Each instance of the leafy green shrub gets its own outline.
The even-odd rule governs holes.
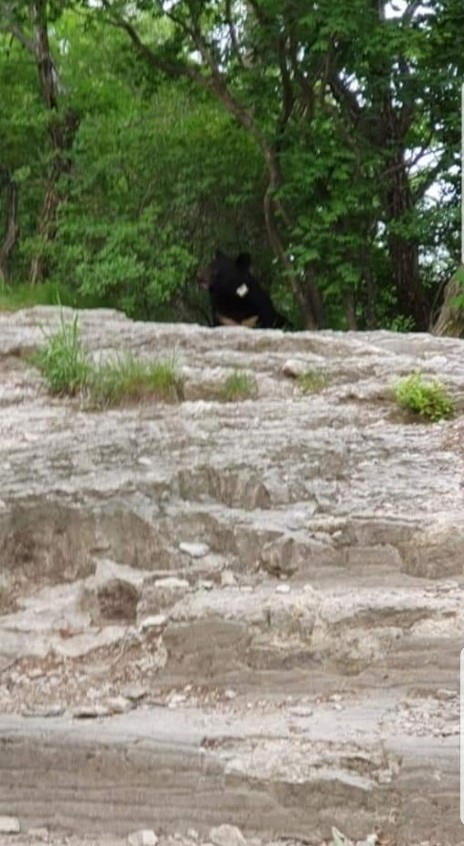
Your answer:
[[[217,398],[225,402],[230,402],[242,400],[250,398],[254,396],[256,392],[256,388],[254,382],[245,372],[236,370],[226,378],[223,384],[217,393]]]
[[[152,398],[160,399],[166,401],[177,401],[183,399],[183,382],[173,362],[163,361],[154,362],[137,360],[130,354],[124,354],[93,369],[88,382],[88,401],[90,406],[95,408],[112,407],[120,405],[125,402],[136,402]]]
[[[328,379],[325,374],[314,371],[307,371],[307,372],[297,377],[297,385],[302,392],[306,394],[311,393],[315,393],[324,389],[328,383]]]
[[[46,345],[40,348],[33,357],[33,362],[40,370],[47,384],[49,390],[52,394],[74,396],[82,390],[88,380],[90,372],[90,365],[82,348],[78,330],[78,316],[74,317],[73,323],[66,323],[61,314],[59,329],[48,337]]]
[[[394,389],[396,401],[404,409],[434,422],[452,417],[455,412],[454,402],[441,382],[435,379],[425,381],[420,373],[416,371],[398,382]]]
[[[196,267],[207,262],[218,244],[237,252],[245,242],[267,279],[273,268],[261,220],[262,168],[259,152],[252,141],[212,99],[180,83],[152,81],[135,97],[126,62],[117,74],[112,70],[123,52],[112,35],[104,47],[110,50],[113,41],[114,57],[104,68],[97,55],[99,91],[83,82],[82,118],[73,152],[73,180],[66,184],[66,200],[58,208],[56,236],[50,246],[50,269],[56,279],[64,279],[79,296],[95,297],[135,318],[178,321],[207,318],[208,298],[194,281]],[[62,63],[72,67],[69,72],[70,87],[82,86],[77,68],[82,60],[75,31]],[[147,162],[157,160],[156,178],[147,171]],[[89,100],[103,98],[89,110]]]

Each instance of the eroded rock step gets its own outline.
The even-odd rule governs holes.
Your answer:
[[[0,812],[22,816],[32,825],[49,825],[77,831],[114,830],[123,833],[139,826],[174,828],[218,824],[226,818],[250,832],[299,836],[318,844],[334,824],[354,838],[361,838],[376,823],[393,831],[398,844],[408,844],[435,836],[440,843],[456,843],[455,813],[458,791],[458,706],[456,670],[463,625],[461,590],[457,583],[427,582],[397,573],[397,587],[386,591],[383,579],[371,571],[328,572],[310,585],[295,578],[280,581],[265,573],[253,584],[239,584],[243,574],[226,571],[238,581],[230,586],[145,575],[128,566],[106,563],[100,575],[42,591],[1,621],[0,699],[3,710],[16,712],[0,717]],[[133,624],[92,621],[96,586],[112,583],[111,575],[140,586]]]
[[[102,651],[97,663],[108,662],[116,671],[108,673],[111,683],[117,669],[124,682],[123,668],[145,673],[165,684],[238,684],[247,687],[278,684],[309,686],[309,692],[325,691],[351,677],[362,687],[372,684],[418,686],[449,684],[455,677],[460,645],[464,637],[464,610],[459,582],[425,581],[402,574],[380,574],[357,567],[341,573],[339,568],[329,568],[307,583],[296,577],[280,580],[260,571],[254,574],[221,570],[219,583],[209,579],[156,574],[108,561],[99,561],[95,574],[68,584],[48,585],[28,598],[18,599],[19,606],[0,617],[0,706],[8,709],[9,684],[24,685],[31,698],[51,668],[46,656],[53,655],[55,661],[55,693],[66,683],[67,662],[76,662],[81,673],[95,651]],[[13,666],[27,657],[37,663],[19,670]],[[12,695],[12,707],[19,703]],[[394,584],[386,588],[385,579]]]
[[[139,628],[137,653],[124,626],[111,646],[91,649],[72,660],[74,632],[47,631],[45,663],[62,642],[63,664],[13,667],[13,695],[20,687],[29,716],[5,715],[0,719],[0,813],[15,813],[34,825],[62,826],[73,831],[132,831],[134,824],[169,830],[192,826],[202,831],[226,818],[250,833],[299,836],[315,844],[328,837],[334,824],[356,840],[377,824],[403,845],[421,841],[455,843],[459,827],[455,816],[459,774],[457,740],[459,714],[455,667],[462,621],[459,586],[450,584],[405,585],[387,595],[368,577],[341,589],[331,585],[265,584],[246,591],[238,587],[189,590],[156,621]],[[63,717],[53,718],[53,701],[59,703],[65,689],[83,698],[72,703],[63,700]],[[43,691],[49,718],[36,718],[41,709],[33,694],[52,679],[55,683]],[[46,617],[59,596],[59,588],[43,607]],[[124,696],[134,710],[117,717],[118,706],[124,708]],[[70,612],[69,593],[61,611]],[[150,591],[144,602],[157,601]],[[125,675],[124,667],[133,669],[134,675]]]
[[[341,711],[319,707],[316,715],[295,706],[263,714],[258,705],[224,714],[195,709],[150,709],[86,725],[62,719],[22,719],[16,716],[2,717],[0,743],[0,813],[14,813],[29,825],[57,826],[83,833],[110,830],[120,834],[134,829],[134,824],[158,830],[186,830],[192,826],[203,834],[212,825],[229,820],[249,834],[301,837],[313,845],[328,837],[334,824],[351,837],[361,839],[374,823],[401,845],[420,841],[456,843],[461,832],[457,816],[458,766],[454,739],[393,734],[381,726],[382,716],[392,704],[391,693],[386,699],[374,694],[367,703],[354,702]]]

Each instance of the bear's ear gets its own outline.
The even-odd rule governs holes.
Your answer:
[[[237,257],[235,263],[237,267],[243,270],[248,270],[251,264],[251,258],[250,254],[246,252],[241,252]]]

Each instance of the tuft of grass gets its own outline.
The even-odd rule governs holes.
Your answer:
[[[71,323],[66,323],[61,314],[59,330],[47,337],[47,343],[33,355],[32,360],[41,372],[51,394],[63,396],[76,396],[84,387],[88,380],[91,368],[83,349],[79,335],[77,315]]]
[[[156,399],[173,402],[183,399],[183,382],[173,362],[165,361],[145,361],[137,360],[132,354],[123,354],[93,369],[87,384],[87,392],[88,404],[94,408],[114,407],[126,403],[134,403],[149,399]]]
[[[256,388],[254,382],[245,372],[236,370],[226,378],[223,384],[217,392],[217,399],[227,402],[239,401],[251,398],[256,394]]]
[[[317,393],[327,387],[329,380],[325,374],[314,371],[307,371],[307,372],[298,376],[296,381],[299,388],[304,394]]]
[[[140,361],[130,354],[123,354],[105,363],[95,366],[88,359],[83,349],[79,335],[78,319],[77,314],[71,323],[67,323],[61,314],[59,330],[47,337],[47,343],[32,356],[32,362],[40,370],[50,392],[55,395],[74,397],[81,394],[88,407],[95,409],[113,407],[127,403],[133,403],[149,399],[158,399],[171,402],[183,399],[183,382],[173,362],[165,361]]]
[[[425,380],[419,372],[415,371],[407,377],[399,381],[394,388],[395,397],[398,404],[401,408],[430,421],[435,422],[452,417],[455,412],[455,405],[453,400],[442,383],[435,379]]]

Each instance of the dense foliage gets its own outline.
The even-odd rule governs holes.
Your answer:
[[[459,262],[459,157],[460,89],[464,68],[460,35],[464,21],[463,0],[355,0],[348,6],[340,0],[173,0],[78,2],[71,0],[0,0],[0,285],[13,291],[23,284],[59,291],[63,302],[114,305],[139,318],[208,321],[208,304],[195,283],[196,268],[207,261],[217,246],[232,252],[250,251],[257,274],[295,326],[427,328],[439,304],[444,284]]]

